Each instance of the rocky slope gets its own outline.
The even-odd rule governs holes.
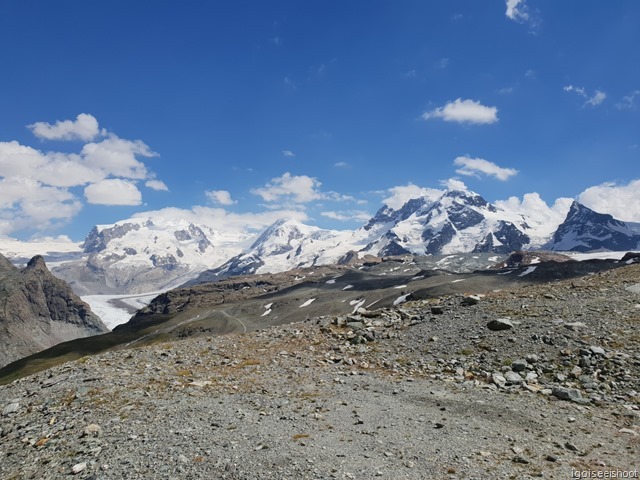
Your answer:
[[[0,255],[0,367],[20,358],[68,340],[106,332],[108,330],[97,316],[92,313],[88,305],[80,300],[66,283],[52,275],[47,268],[42,257],[36,256],[21,270],[12,265],[6,258]]]
[[[234,479],[308,478],[473,479],[496,478],[571,478],[576,470],[599,472],[634,471],[640,457],[640,357],[637,328],[640,321],[640,265],[631,254],[616,268],[573,279],[509,288],[480,295],[471,284],[467,293],[413,301],[376,310],[361,309],[352,314],[311,317],[305,321],[237,335],[191,338],[110,352],[72,362],[0,387],[0,475],[4,478],[90,478],[113,479],[213,478]]]

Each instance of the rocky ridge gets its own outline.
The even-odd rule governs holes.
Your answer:
[[[89,306],[76,296],[67,284],[50,273],[42,257],[37,256],[30,260],[25,269],[18,269],[0,254],[0,367],[18,359],[65,341],[106,332],[107,328],[97,316],[92,313]]]
[[[573,471],[629,471],[637,468],[640,455],[640,356],[637,330],[640,319],[640,267],[631,257],[627,266],[575,279],[492,292],[483,296],[470,292],[370,311],[361,309],[351,315],[315,317],[302,322],[239,335],[190,339],[107,353],[65,364],[0,388],[0,474],[5,478],[227,478],[390,478],[397,479],[570,478]]]

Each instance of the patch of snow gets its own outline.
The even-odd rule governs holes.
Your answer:
[[[266,316],[270,314],[272,310],[270,308],[266,310],[261,316],[262,317]]]
[[[327,281],[326,280],[326,284],[335,284],[336,282],[336,280],[335,279],[331,279]]]
[[[394,289],[399,289],[406,288],[407,286],[406,284],[404,285],[395,286]]]
[[[354,287],[353,285],[349,285],[345,286],[342,290],[346,290],[350,289]]]
[[[517,276],[521,277],[525,276],[536,270],[537,267],[535,266],[531,266]]]
[[[264,308],[268,310],[270,310],[273,304],[274,303],[270,303],[264,306]]]
[[[351,305],[352,305],[352,306],[365,301],[362,299],[354,299],[356,300],[352,300],[348,303]]]
[[[403,295],[397,298],[393,303],[394,306],[398,305],[405,302],[408,296],[412,294],[410,292],[409,294]]]
[[[298,307],[300,308],[305,307],[311,304],[315,299],[316,298],[313,298],[306,301]]]
[[[364,299],[359,302],[355,304],[353,309],[352,314],[356,313],[359,308],[362,307],[365,302],[365,300]]]
[[[451,283],[456,283],[464,281],[466,279],[457,279],[450,282]]]
[[[163,292],[149,292],[149,293],[137,295],[89,295],[81,297],[82,300],[90,305],[92,311],[101,318],[103,322],[108,328],[112,329],[121,324],[127,323],[133,315],[133,312],[146,306],[158,295]],[[113,300],[118,300],[122,304],[116,304]]]
[[[621,260],[622,258],[629,251],[618,251],[596,252],[586,253],[564,252],[560,252],[569,256],[575,260],[581,261],[585,260],[596,259],[606,259]]]
[[[425,276],[423,275],[419,276],[415,276],[410,279],[411,280],[417,280],[425,278]]]

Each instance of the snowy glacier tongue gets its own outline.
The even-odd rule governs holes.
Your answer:
[[[127,323],[136,311],[146,306],[157,296],[163,292],[162,291],[133,295],[89,295],[81,297],[82,300],[90,305],[92,311],[99,316],[108,328],[112,329],[121,324]]]

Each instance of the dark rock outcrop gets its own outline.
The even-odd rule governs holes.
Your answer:
[[[68,284],[52,275],[47,268],[44,259],[40,256],[33,257],[24,269],[19,270],[0,254],[0,366],[65,341],[106,332],[109,330],[96,315],[91,312],[90,307],[74,294]]]

